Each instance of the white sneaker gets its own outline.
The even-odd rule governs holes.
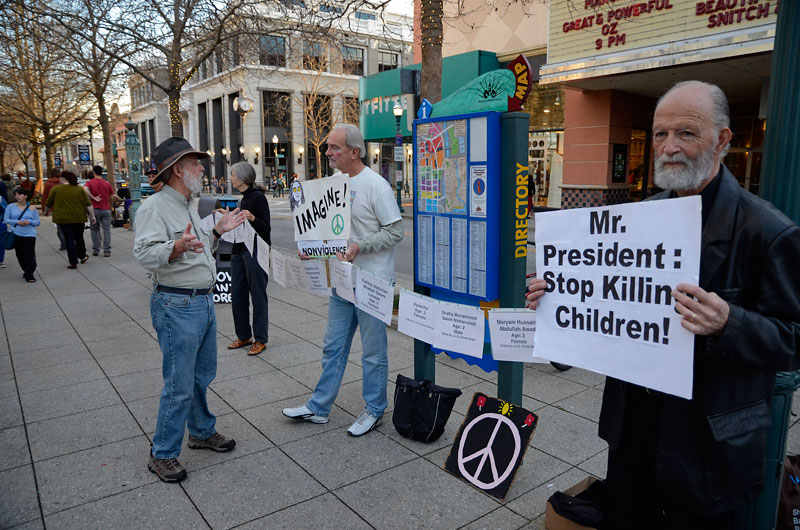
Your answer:
[[[0,268],[6,268],[6,264],[2,262],[0,262]]]
[[[347,431],[348,435],[356,437],[366,434],[375,428],[380,424],[381,419],[371,414],[366,407]]]
[[[326,424],[328,421],[328,417],[316,415],[304,404],[302,406],[290,408],[285,408],[282,410],[282,414],[287,417],[292,419],[306,421],[317,424]]]

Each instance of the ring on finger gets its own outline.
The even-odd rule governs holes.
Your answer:
[[[689,320],[692,323],[694,323],[696,316],[695,312],[694,314],[693,312]]]

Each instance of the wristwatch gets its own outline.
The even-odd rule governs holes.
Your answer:
[[[218,239],[221,239],[222,237],[222,235],[215,229],[217,228],[212,228],[212,232],[214,236]]]

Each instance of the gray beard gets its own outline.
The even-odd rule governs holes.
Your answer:
[[[203,184],[202,177],[197,178],[191,177],[193,178],[185,179],[185,184],[189,189],[192,193],[192,195],[198,195],[202,190]]]
[[[690,159],[686,154],[682,153],[671,156],[663,154],[654,160],[654,179],[656,186],[664,190],[687,191],[699,189],[713,169],[714,159],[713,148],[703,152],[695,159]],[[685,165],[680,168],[667,168],[663,165],[668,162],[681,162]]]

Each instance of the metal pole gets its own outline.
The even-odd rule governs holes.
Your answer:
[[[93,144],[92,139],[93,127],[92,125],[88,125],[89,138],[90,156],[90,166],[93,167],[94,165]]]
[[[397,204],[401,213],[404,212],[401,202],[402,178],[403,164],[402,160],[398,160],[397,154],[395,153],[395,183],[397,198]],[[395,115],[396,125],[395,150],[399,147],[402,149],[402,136],[400,126],[401,115]]]
[[[134,229],[134,221],[136,212],[140,204],[141,198],[141,189],[140,185],[142,174],[140,165],[141,149],[140,143],[135,131],[136,127],[136,123],[130,120],[124,124],[128,130],[126,136],[125,147],[126,145],[126,155],[128,159],[129,183],[129,187],[132,201],[129,214],[130,217],[129,226],[130,231]]]

